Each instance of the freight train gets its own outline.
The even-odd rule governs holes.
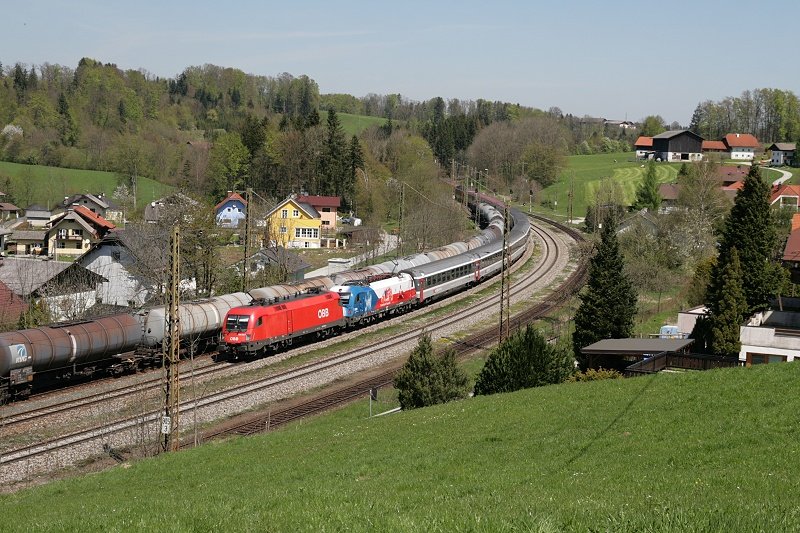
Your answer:
[[[498,271],[504,219],[499,210],[485,200],[476,207],[485,226],[480,234],[464,242],[454,243],[438,249],[326,277],[311,278],[297,284],[280,284],[179,305],[181,338],[198,351],[218,345],[224,336],[224,346],[232,353],[258,353],[290,344],[297,337],[311,334],[322,337],[337,333],[340,329],[369,322],[390,314],[398,313],[474,284]],[[146,310],[84,321],[63,323],[0,334],[0,402],[27,397],[40,380],[71,380],[103,373],[120,374],[160,363],[166,318],[165,306],[157,306]],[[528,218],[512,210],[513,225],[508,238],[513,260],[523,252],[530,230]]]

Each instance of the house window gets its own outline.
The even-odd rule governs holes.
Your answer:
[[[322,225],[330,225],[330,221],[326,220],[323,220],[322,223]]]
[[[788,358],[786,356],[769,354],[751,353],[747,353],[746,362],[747,366],[758,364],[764,364],[781,362],[785,362]]]
[[[81,229],[73,229],[72,232],[73,235],[78,236],[82,236],[83,234],[83,230]]]
[[[59,239],[66,239],[67,237],[67,230],[63,229],[59,229],[61,230],[58,230],[57,237]]]
[[[323,207],[322,210],[322,212],[327,212],[325,213],[331,212],[331,208],[329,207]]]
[[[60,249],[65,249],[66,247],[66,243],[62,241],[58,241],[60,242],[57,242],[57,248]]]
[[[119,250],[115,250],[111,252],[111,257],[113,261],[118,262],[119,262],[121,257],[121,253]]]
[[[319,237],[319,230],[316,228],[295,228],[295,237],[298,238],[315,239]]]
[[[288,209],[283,209],[281,212],[281,218],[288,218]]]
[[[75,248],[77,249],[81,249],[82,247],[82,243],[80,242],[76,242],[75,244]]]
[[[299,210],[295,209],[292,214],[293,218],[298,218],[299,216]]]
[[[286,234],[287,232],[287,228],[285,226],[281,226],[280,229],[280,233],[282,234]]]

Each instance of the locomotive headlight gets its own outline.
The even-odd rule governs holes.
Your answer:
[[[251,337],[250,334],[245,334],[245,340],[248,341],[252,338]]]

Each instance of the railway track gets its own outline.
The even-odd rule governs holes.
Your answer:
[[[235,403],[239,399],[256,392],[305,377],[316,375],[402,343],[414,342],[421,332],[417,330],[400,333],[339,355],[304,365],[297,368],[248,382],[234,388],[213,393],[198,399],[192,398],[181,403],[181,411]],[[6,451],[0,456],[0,465],[8,465],[34,459],[62,449],[100,440],[111,441],[113,436],[146,424],[157,424],[161,414],[161,409],[154,409],[136,415],[61,436],[47,441]],[[527,289],[548,273],[556,263],[559,254],[565,252],[559,248],[558,241],[548,233],[534,226],[534,230],[543,244],[543,253],[533,270],[512,285],[512,295]],[[469,316],[498,304],[499,296],[492,296],[470,307],[447,316],[431,320],[426,323],[425,329],[432,332],[458,322]],[[320,400],[316,407],[305,404],[292,414],[273,413],[274,426],[307,413],[320,411],[338,402],[343,402],[362,393],[363,387],[370,387],[366,384],[358,384],[355,391],[342,395],[336,395],[338,399]],[[482,336],[474,336],[457,344],[456,349],[463,353],[490,342],[497,332],[495,327],[495,333]],[[556,305],[556,301],[552,298],[537,306],[541,314]],[[577,284],[574,273],[567,281]],[[569,296],[560,288],[556,293],[564,294],[562,300]],[[391,377],[387,375],[382,383],[390,383]],[[536,313],[528,313],[531,317]]]

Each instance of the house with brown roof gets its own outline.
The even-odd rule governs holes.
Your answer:
[[[15,229],[7,236],[5,244],[5,250],[7,254],[16,255],[42,255],[46,253],[46,239],[47,231],[44,229]]]
[[[96,195],[85,193],[80,193],[66,198],[54,209],[53,214],[59,214],[64,212],[71,208],[78,206],[84,207],[94,213],[98,214],[107,220],[118,222],[122,220],[122,210],[102,193]]]
[[[19,217],[21,210],[20,208],[11,203],[5,202],[0,202],[0,221],[6,221],[16,219]]]
[[[773,166],[779,166],[792,165],[795,157],[796,143],[774,143],[767,148],[771,153],[771,159],[770,164]]]
[[[761,152],[761,146],[756,137],[750,134],[732,133],[726,135],[722,140],[728,148],[730,154],[730,158],[736,160],[754,160],[755,154]]]
[[[98,214],[81,205],[76,205],[67,211],[55,217],[51,222],[47,237],[49,254],[57,258],[64,256],[79,256],[86,252],[92,244],[100,239],[109,231],[115,228],[114,224],[108,221]]]
[[[713,153],[726,154],[729,150],[723,141],[719,140],[703,140],[701,147],[703,153]]]
[[[244,221],[246,217],[247,201],[240,195],[236,192],[228,191],[227,196],[215,206],[214,211],[217,226],[228,228],[237,228],[240,222]]]
[[[11,326],[17,323],[21,314],[27,310],[28,306],[21,297],[16,294],[4,283],[0,280],[0,326]],[[2,259],[0,259],[0,268],[2,268]]]
[[[634,144],[637,159],[648,159],[652,157],[653,151],[653,138],[648,136],[639,136]]]
[[[337,215],[338,211],[341,205],[341,201],[339,197],[333,196],[297,196],[298,201],[312,206],[320,215],[322,231],[336,230]]]

